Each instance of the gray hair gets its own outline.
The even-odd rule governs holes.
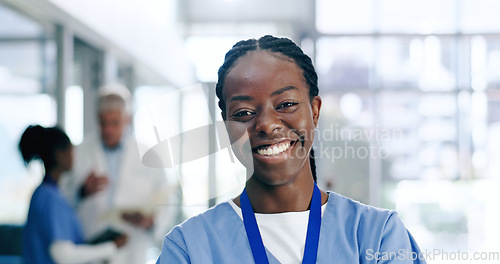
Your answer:
[[[132,115],[131,95],[130,91],[125,87],[119,84],[111,84],[103,86],[99,89],[98,112],[99,113],[111,110],[119,110],[123,113],[128,115]]]

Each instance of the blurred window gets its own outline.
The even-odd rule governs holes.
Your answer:
[[[500,220],[500,215],[494,201],[498,201],[500,195],[495,191],[500,181],[500,112],[500,21],[497,17],[500,1],[446,0],[441,1],[421,0],[408,0],[340,1],[316,0],[316,29],[320,33],[315,44],[315,63],[319,77],[320,94],[323,100],[320,128],[321,137],[315,142],[319,155],[333,154],[333,159],[322,157],[316,159],[320,183],[338,192],[361,201],[384,207],[397,209],[407,226],[419,242],[421,248],[471,251],[492,248],[500,243],[500,230],[495,222]],[[374,149],[374,155],[362,156],[364,149]],[[325,129],[330,131],[334,138],[325,137]],[[351,132],[351,137],[342,137],[344,131]],[[352,134],[358,131],[362,136],[355,138]],[[339,155],[340,151],[356,155]],[[320,151],[334,148],[337,152]]]
[[[236,36],[220,37],[203,37],[189,37],[186,41],[186,49],[189,57],[196,69],[196,78],[201,82],[217,82],[217,73],[218,69],[223,63],[225,54],[232,46],[236,41],[246,38]]]
[[[335,0],[316,0],[316,27],[319,32],[324,33],[369,33],[375,31],[374,20],[375,15],[374,12],[375,1],[369,0],[353,0],[349,1]]]
[[[460,19],[458,20],[459,26],[462,32],[467,33],[498,33],[500,26],[500,21],[498,18],[498,10],[500,10],[500,1],[496,0],[483,0],[479,1],[471,0],[457,0],[457,3],[460,3],[459,7],[459,11]]]
[[[333,89],[368,89],[370,85],[370,77],[373,67],[373,39],[361,37],[342,37],[338,38],[330,37],[323,37],[318,39],[316,45],[317,49],[316,58],[316,62],[320,85],[323,91]]]
[[[24,37],[31,38],[38,37],[44,32],[42,26],[36,22],[3,5],[0,5],[0,37],[18,37],[16,38]]]
[[[39,124],[46,126],[54,126],[56,122],[56,103],[52,97],[44,93],[48,76],[49,68],[44,68],[45,63],[52,58],[50,53],[51,47],[43,37],[44,32],[43,27],[36,22],[0,4],[0,147],[0,159],[2,163],[0,173],[0,223],[15,223],[22,224],[25,220],[32,192],[39,183],[44,172],[40,163],[34,162],[26,169],[18,148],[20,137],[28,125]]]
[[[39,183],[44,172],[40,163],[34,162],[27,170],[24,166],[24,162],[18,149],[18,144],[21,136],[28,125],[37,124],[44,126],[54,126],[56,123],[56,112],[55,101],[49,96],[45,94],[17,95],[4,95],[0,94],[0,146],[0,160],[2,160],[2,168],[0,171],[0,223],[24,223],[32,192]]]
[[[454,40],[451,38],[429,36],[425,37],[382,37],[378,38],[378,49],[376,63],[376,70],[380,83],[381,89],[419,89],[423,91],[449,91],[456,88],[456,84],[454,52],[456,50]]]
[[[65,130],[74,145],[79,145],[83,141],[84,135],[84,129],[83,125],[84,115],[84,96],[82,87],[74,85],[66,88],[65,95]]]
[[[43,69],[42,64],[42,47],[38,41],[31,40],[19,41],[0,41],[0,93],[20,94],[23,93],[27,94],[38,93],[42,91],[42,83],[41,81]]]
[[[456,0],[442,0],[438,1],[428,0],[378,0],[376,4],[379,12],[377,15],[378,20],[377,23],[379,32],[400,33],[421,33],[425,34],[432,33],[451,33],[456,31]]]

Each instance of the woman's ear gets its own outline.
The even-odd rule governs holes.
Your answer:
[[[317,96],[316,96],[312,99],[311,103],[313,116],[313,122],[315,127],[317,127],[319,119],[320,111],[322,103],[321,97]]]

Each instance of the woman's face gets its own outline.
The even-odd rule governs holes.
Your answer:
[[[56,160],[57,158],[58,165],[62,171],[68,171],[72,169],[73,163],[74,154],[73,145],[70,144],[67,148],[56,150]]]
[[[223,115],[235,154],[248,169],[253,162],[253,176],[258,180],[268,185],[277,186],[287,184],[300,176],[311,177],[311,173],[308,156],[314,139],[314,129],[318,121],[321,104],[321,99],[317,96],[311,101],[309,95],[309,90],[301,69],[287,57],[281,54],[262,51],[252,51],[237,60],[226,76],[223,94],[226,106],[226,111]]]

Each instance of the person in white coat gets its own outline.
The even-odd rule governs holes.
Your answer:
[[[117,252],[111,263],[128,264],[145,263],[148,249],[161,240],[161,236],[171,224],[172,212],[166,204],[168,197],[166,172],[162,169],[149,168],[142,164],[138,149],[137,143],[129,128],[131,116],[130,94],[125,87],[118,85],[109,85],[101,88],[98,106],[100,133],[86,136],[84,142],[76,149],[73,176],[65,179],[74,179],[61,184],[77,209],[82,223],[85,237],[90,240],[109,229],[127,233],[129,237],[129,243]]]

